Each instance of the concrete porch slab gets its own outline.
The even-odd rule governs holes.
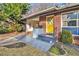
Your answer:
[[[55,42],[51,43],[48,43],[44,41],[36,39],[26,36],[20,40],[18,41],[21,41],[27,44],[30,44],[34,47],[41,50],[46,52],[50,49],[52,45],[54,45]]]

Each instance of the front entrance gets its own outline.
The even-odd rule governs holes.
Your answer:
[[[53,35],[54,31],[54,27],[53,16],[47,16],[46,19],[46,33],[52,33]]]

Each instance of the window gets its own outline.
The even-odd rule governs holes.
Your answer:
[[[73,20],[68,22],[68,26],[76,26],[76,20]]]
[[[63,26],[76,26],[76,20],[71,20],[73,21],[63,21]]]
[[[64,29],[68,30],[72,32],[72,34],[77,35],[79,35],[79,15],[78,11],[73,11],[75,12],[71,12],[64,14],[62,14],[62,25],[63,23],[62,29]]]
[[[47,23],[48,22],[49,24],[53,24],[53,22],[52,17],[48,17]]]
[[[68,26],[68,21],[63,21],[63,26]]]
[[[76,23],[77,19],[77,14],[72,12],[73,13],[64,14],[62,20],[63,18],[63,26],[76,26],[77,22]]]

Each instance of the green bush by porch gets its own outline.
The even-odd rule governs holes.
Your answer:
[[[73,37],[72,39],[72,33],[70,31],[66,30],[62,30],[61,39],[62,42],[64,43],[68,43],[68,44],[72,43],[73,39],[72,41]]]

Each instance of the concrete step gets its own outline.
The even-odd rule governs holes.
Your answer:
[[[47,51],[49,50],[54,43],[54,42],[51,44],[41,40],[30,38],[28,38],[24,37],[21,41],[27,44],[30,44],[34,47],[41,50],[46,52]]]

